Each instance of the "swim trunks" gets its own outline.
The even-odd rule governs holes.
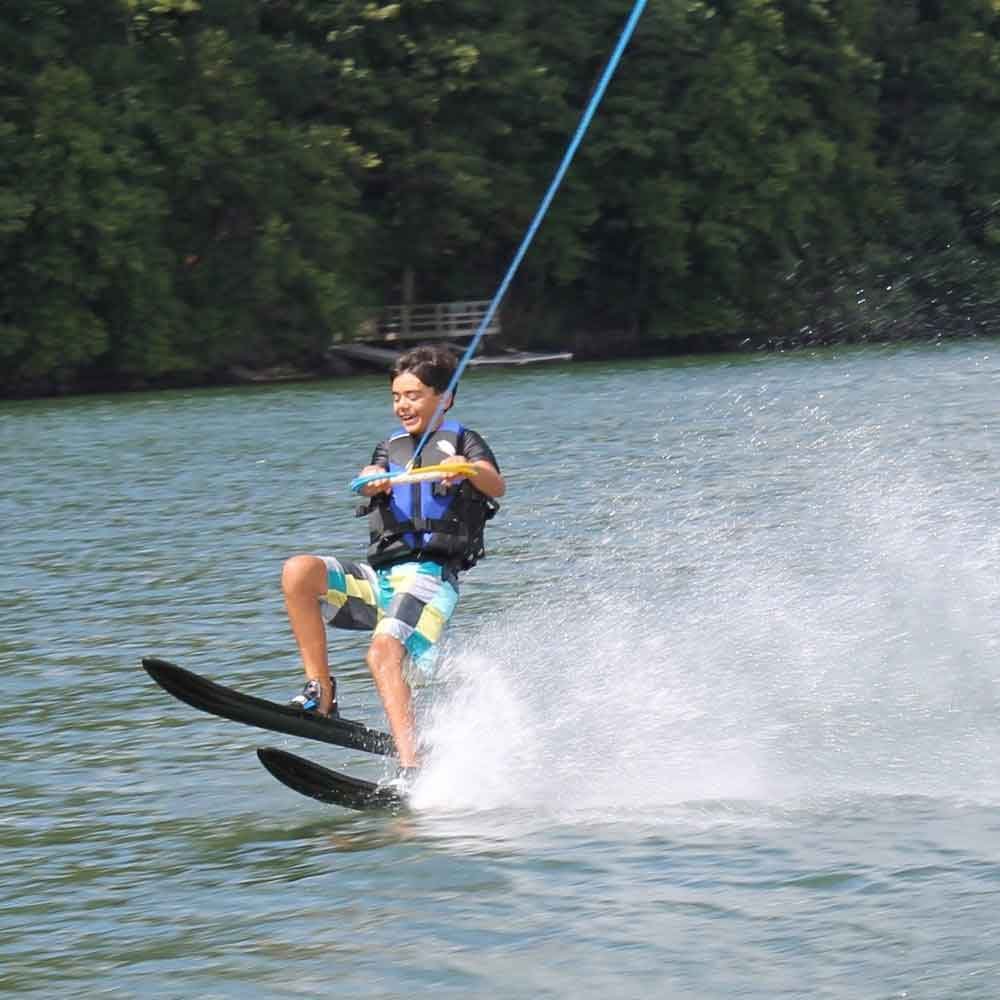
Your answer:
[[[376,570],[366,563],[357,563],[330,557],[322,557],[327,569],[328,589],[321,601],[323,617],[332,627],[359,630],[373,630],[375,635],[390,635],[402,643],[416,666],[425,671],[432,670],[438,654],[437,644],[457,604],[459,595],[452,574],[440,564],[428,561],[405,562]]]

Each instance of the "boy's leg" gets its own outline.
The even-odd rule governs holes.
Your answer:
[[[406,653],[404,645],[391,635],[380,634],[374,636],[367,655],[367,662],[383,705],[398,752],[400,765],[405,768],[419,765],[416,749],[411,691],[403,672],[403,664]]]
[[[328,591],[326,564],[322,558],[309,555],[299,555],[286,560],[282,574],[282,585],[289,621],[299,649],[306,678],[317,682],[322,690],[318,712],[327,715],[336,699],[335,685],[329,671],[325,626],[320,603]]]
[[[437,656],[437,644],[458,600],[458,592],[451,579],[445,579],[442,567],[436,564],[411,562],[380,571],[380,598],[383,614],[376,626],[367,661],[383,703],[398,750],[401,767],[418,766],[411,693],[403,671],[404,660],[409,656],[419,669],[430,670]]]

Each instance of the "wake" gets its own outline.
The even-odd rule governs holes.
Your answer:
[[[903,459],[889,461],[874,475],[866,442],[836,434],[819,437],[815,452],[764,501],[725,498],[706,515],[704,504],[666,530],[618,531],[616,544],[567,564],[547,588],[486,621],[451,648],[424,729],[434,751],[416,792],[417,807],[464,810],[602,811],[610,815],[718,800],[796,805],[836,797],[911,795],[1000,802],[1000,727],[998,721],[1000,542],[989,521],[991,504],[966,481],[947,487]],[[616,509],[626,518],[640,508],[635,497],[621,496]]]

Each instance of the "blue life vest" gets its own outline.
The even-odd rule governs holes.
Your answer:
[[[441,563],[455,571],[469,569],[484,555],[484,523],[496,513],[498,505],[465,480],[446,489],[440,482],[420,482],[395,486],[390,493],[377,495],[358,512],[369,516],[370,542],[367,555],[369,564],[377,568],[404,561],[425,560]],[[462,454],[463,426],[456,421],[446,419],[427,441],[412,468],[438,464],[448,457]],[[402,472],[413,457],[415,443],[409,432],[400,428],[386,441],[390,473]]]

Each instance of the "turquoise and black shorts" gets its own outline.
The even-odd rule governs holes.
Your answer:
[[[390,635],[401,642],[417,667],[427,672],[433,667],[437,657],[437,644],[457,604],[459,595],[452,576],[442,565],[432,562],[407,562],[376,570],[367,564],[322,557],[327,567],[328,590],[321,602],[324,619],[333,627],[346,629],[373,630],[375,635]]]

